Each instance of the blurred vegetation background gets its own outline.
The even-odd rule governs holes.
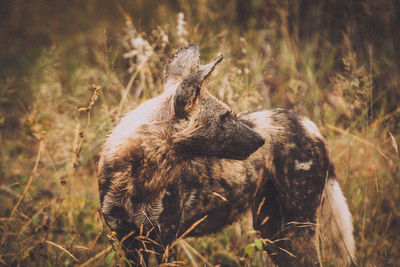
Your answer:
[[[400,187],[399,183],[400,163],[398,150],[400,111],[400,2],[395,0],[378,1],[340,0],[315,1],[239,0],[226,1],[200,0],[189,1],[177,0],[125,0],[51,1],[2,0],[0,6],[0,265],[27,266],[118,265],[125,261],[117,242],[100,217],[96,173],[97,156],[107,133],[125,112],[162,91],[164,64],[178,48],[188,43],[200,45],[203,62],[212,59],[220,52],[225,56],[208,83],[209,90],[238,111],[278,107],[296,110],[315,121],[328,141],[331,157],[336,166],[339,179],[353,214],[359,266],[400,266]],[[273,266],[261,248],[261,241],[250,227],[248,217],[213,236],[181,241],[178,245],[179,260],[187,265],[256,266]],[[337,266],[322,244],[324,266]]]

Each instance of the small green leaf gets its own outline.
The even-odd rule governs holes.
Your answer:
[[[112,259],[115,254],[115,251],[112,251],[107,255],[106,260],[106,264],[110,264],[110,263]]]
[[[262,250],[263,248],[263,242],[259,239],[255,239],[255,246],[256,246],[258,250]]]
[[[245,252],[250,258],[254,252],[255,248],[255,245],[254,244],[251,244],[247,245],[247,246],[245,250]]]

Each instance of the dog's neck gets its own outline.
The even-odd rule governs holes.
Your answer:
[[[141,147],[143,150],[143,157],[141,161],[140,168],[138,175],[139,179],[138,186],[142,187],[143,192],[147,192],[148,194],[153,196],[158,194],[169,185],[181,177],[183,171],[190,163],[190,159],[187,159],[174,150],[172,133],[170,124],[166,122],[149,126],[145,126],[141,129],[142,141]]]

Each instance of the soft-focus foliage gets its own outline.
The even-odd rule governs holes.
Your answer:
[[[97,156],[106,134],[125,112],[161,92],[163,81],[163,67],[174,51],[188,43],[199,44],[204,62],[213,58],[221,51],[225,58],[208,82],[208,89],[238,111],[276,107],[293,109],[309,117],[317,123],[328,141],[331,157],[336,166],[338,177],[353,213],[359,266],[400,266],[400,194],[399,175],[400,67],[400,5],[398,1],[298,1],[251,0],[221,1],[203,0],[189,1],[167,0],[110,1],[102,0],[84,1],[4,0],[0,7],[0,265],[55,266],[82,264],[98,266],[124,264],[123,254],[115,237],[105,226],[100,216],[96,174]],[[212,236],[182,241],[177,244],[179,260],[187,264],[202,264],[228,266],[273,266],[261,250],[261,244],[247,217],[242,221]],[[336,266],[327,250],[323,255],[326,266]]]

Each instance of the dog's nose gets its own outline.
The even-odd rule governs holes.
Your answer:
[[[265,142],[265,140],[262,136],[258,134],[258,136],[256,138],[256,142],[259,147],[263,146]]]

